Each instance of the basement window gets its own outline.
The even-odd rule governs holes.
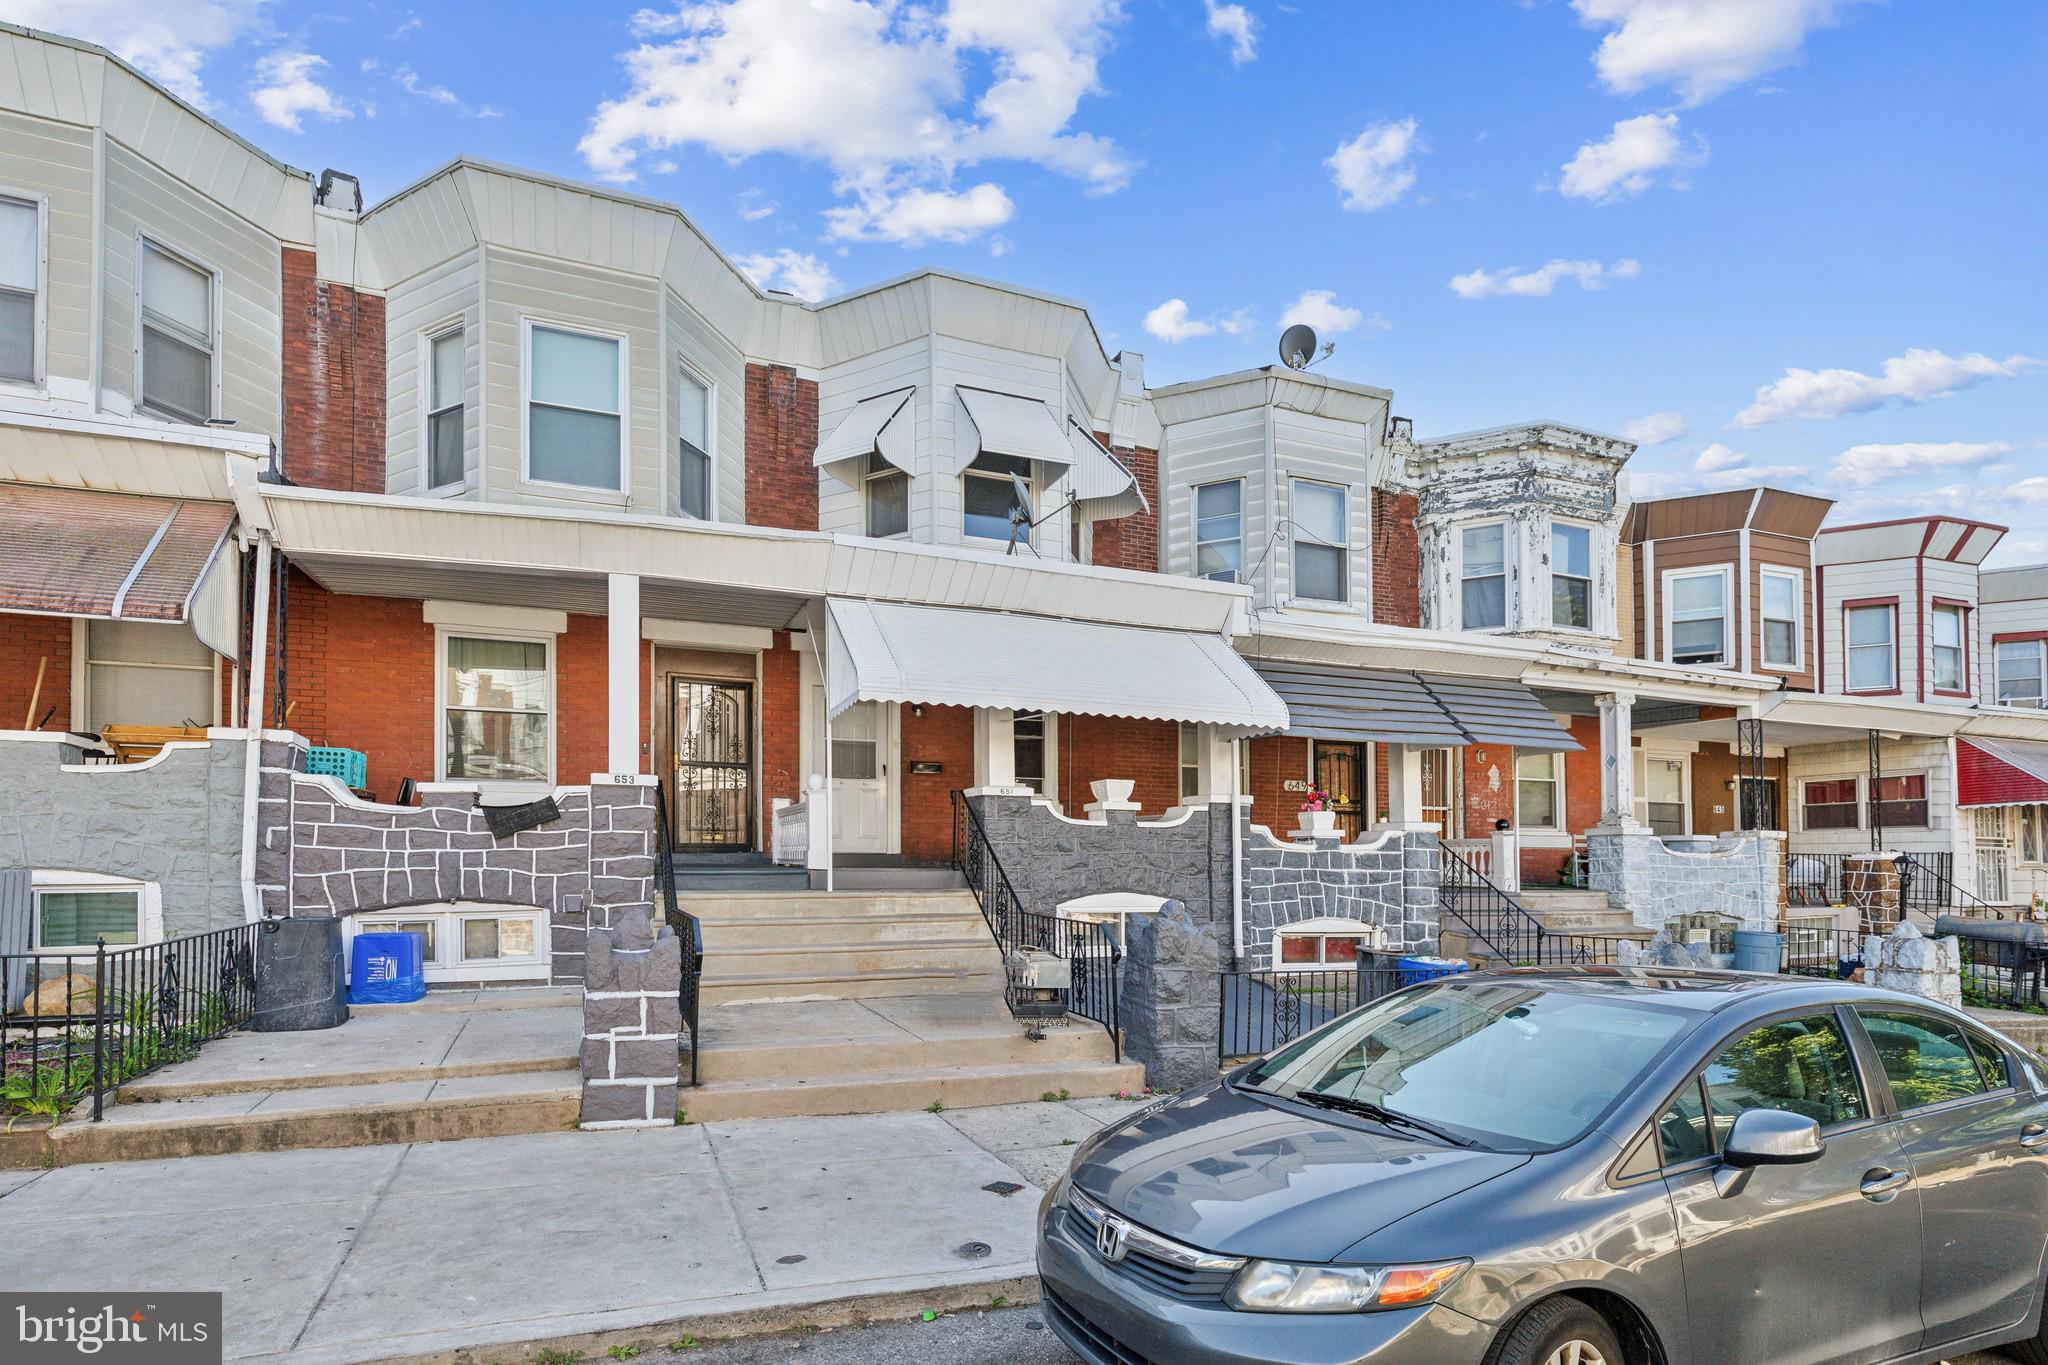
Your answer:
[[[154,942],[162,938],[161,911],[158,889],[154,884],[90,873],[41,871],[32,874],[32,951],[52,953],[91,952],[102,939],[110,947]]]
[[[1375,949],[1381,941],[1381,929],[1358,920],[1329,918],[1306,921],[1278,928],[1276,932],[1274,954],[1276,969],[1286,971],[1321,970],[1346,971],[1355,969],[1361,953]]]

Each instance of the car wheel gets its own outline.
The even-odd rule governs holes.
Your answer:
[[[2044,1319],[2044,1325],[2040,1332],[2034,1337],[1997,1348],[2002,1353],[2020,1365],[2048,1365],[2048,1319]]]
[[[1540,1302],[1521,1317],[1488,1357],[1488,1365],[1628,1365],[1616,1333],[1604,1318],[1584,1302],[1570,1297],[1556,1297]]]

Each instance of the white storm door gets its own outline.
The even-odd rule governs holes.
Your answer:
[[[881,703],[860,701],[831,721],[832,798],[832,842],[835,853],[888,853],[888,794],[889,790],[887,716]]]

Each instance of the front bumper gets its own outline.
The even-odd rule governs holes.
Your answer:
[[[1091,1365],[1480,1365],[1492,1335],[1486,1325],[1440,1305],[1378,1312],[1334,1314],[1244,1313],[1219,1304],[1185,1302],[1154,1292],[1105,1264],[1093,1249],[1072,1238],[1058,1208],[1049,1197],[1040,1210],[1037,1256],[1046,1319],[1069,1348]]]

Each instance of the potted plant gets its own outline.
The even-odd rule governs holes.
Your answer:
[[[1307,794],[1298,814],[1298,825],[1301,832],[1310,835],[1335,833],[1336,815],[1329,794],[1318,787],[1312,787]]]

